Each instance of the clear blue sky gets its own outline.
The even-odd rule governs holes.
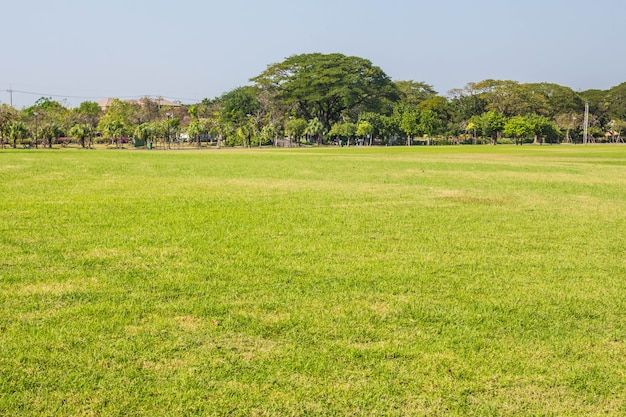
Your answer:
[[[84,101],[106,97],[157,96],[196,100],[215,97],[238,86],[245,85],[269,65],[295,54],[315,52],[335,52],[363,57],[382,68],[392,79],[422,81],[432,85],[440,94],[487,78],[516,80],[522,82],[553,82],[580,90],[593,88],[606,89],[626,81],[625,27],[626,0],[521,0],[517,1],[467,0],[321,0],[304,2],[295,0],[205,0],[41,0],[15,1],[5,0],[2,9],[3,42],[0,63],[0,102],[9,103],[8,89],[52,95],[60,102],[67,95],[66,104],[72,106]],[[14,92],[13,100],[15,107],[30,106],[40,96]]]

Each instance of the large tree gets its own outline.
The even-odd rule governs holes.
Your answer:
[[[437,93],[432,86],[423,82],[415,82],[411,80],[409,81],[395,81],[394,83],[399,91],[399,99],[404,104],[416,106],[422,102],[437,96]]]
[[[17,111],[12,107],[5,104],[1,104],[0,107],[0,141],[2,145],[2,148],[4,148],[5,144],[4,138],[9,136],[9,131],[11,130],[12,122],[16,121],[19,116]]]
[[[482,138],[489,138],[493,145],[497,144],[497,138],[503,130],[506,123],[506,118],[498,112],[492,111],[488,111],[479,116],[474,116],[468,120],[468,129],[477,129],[480,131]]]
[[[386,100],[397,98],[397,88],[383,71],[366,59],[337,53],[331,54],[312,53],[292,56],[282,62],[271,65],[260,75],[252,79],[261,89],[266,91],[275,99],[287,106],[293,106],[297,115],[307,120],[318,119],[326,130],[330,130],[332,124],[340,120],[343,112],[381,111]]]
[[[70,128],[68,132],[70,136],[78,139],[80,144],[82,148],[92,148],[92,140],[95,134],[95,128],[91,124],[87,123],[77,123]]]
[[[607,107],[609,115],[612,119],[626,120],[626,81],[617,86],[612,87],[608,92],[607,97]]]
[[[351,140],[355,136],[357,129],[357,125],[353,123],[349,122],[341,122],[334,124],[328,133],[332,137],[336,137],[341,139],[339,140],[345,139],[348,146],[350,146]]]
[[[72,124],[87,124],[93,127],[93,128],[97,127],[99,120],[102,115],[102,111],[99,105],[95,102],[90,101],[80,102],[80,105],[72,110]]]
[[[287,120],[284,127],[285,132],[288,136],[291,143],[295,139],[298,146],[300,146],[302,137],[305,133],[308,125],[307,121],[301,118],[292,117]]]
[[[24,139],[28,134],[28,128],[26,124],[22,121],[18,120],[11,120],[7,123],[5,132],[9,140],[12,141],[12,147],[15,148],[17,147],[17,139]]]
[[[34,105],[23,110],[24,118],[32,123],[31,127],[34,127],[35,143],[35,147],[37,147],[37,136],[42,135],[47,143],[49,147],[52,147],[53,142],[65,133],[72,124],[71,120],[71,112],[62,104],[50,98],[42,97],[36,101]]]
[[[499,113],[507,117],[532,113],[541,114],[546,114],[550,113],[549,102],[539,87],[528,84],[520,84],[519,82],[510,80],[493,80],[489,79],[476,84],[475,87],[482,91],[481,95],[487,102],[486,109],[492,111]]]
[[[248,86],[236,88],[222,95],[216,100],[220,105],[221,113],[221,117],[224,121],[239,124],[244,123],[249,121],[250,117],[257,114],[261,107],[258,97],[258,92],[255,88]]]

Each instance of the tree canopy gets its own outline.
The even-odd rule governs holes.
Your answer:
[[[336,53],[332,54],[313,53],[292,56],[282,62],[271,65],[260,75],[252,79],[260,89],[268,91],[276,99],[293,108],[295,114],[308,120],[317,118],[328,131],[332,124],[340,120],[343,112],[358,110],[381,111],[385,100],[395,100],[398,95],[398,89],[381,69],[365,59]]]
[[[185,138],[201,147],[203,141],[218,145],[235,146],[271,145],[280,146],[308,143],[327,144],[338,138],[362,144],[382,144],[501,143],[507,141],[560,142],[577,143],[583,140],[585,103],[589,105],[588,132],[592,141],[622,141],[621,136],[626,127],[626,82],[605,90],[575,91],[568,87],[549,82],[523,83],[517,81],[488,79],[469,83],[442,96],[424,81],[392,80],[383,70],[364,58],[339,54],[311,53],[291,56],[280,62],[269,65],[265,71],[250,80],[254,84],[234,88],[213,99],[205,99],[193,105],[168,106],[147,97],[136,100],[115,100],[103,111],[96,102],[87,101],[72,109],[48,97],[42,97],[32,106],[18,110],[4,104],[0,106],[0,144],[16,146],[19,140],[26,148],[40,139],[49,146],[68,143],[64,136],[68,135],[84,147],[90,147],[91,141],[119,146],[134,137],[133,143],[157,142],[179,142]]]

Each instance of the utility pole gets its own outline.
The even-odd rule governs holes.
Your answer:
[[[13,93],[12,86],[10,85],[9,89],[6,91],[9,92],[10,98],[10,106],[13,107],[12,95]]]
[[[171,119],[173,118],[173,114],[168,112],[167,114],[166,112],[167,122],[167,149],[171,149],[171,135],[170,131],[171,127]]]
[[[35,148],[38,149],[38,118],[39,114],[36,110],[33,114],[35,117],[35,132],[34,136],[35,142]],[[44,147],[45,149],[45,146]]]
[[[588,100],[585,104],[584,123],[583,143],[585,146],[588,142],[588,134],[589,114],[589,103]]]

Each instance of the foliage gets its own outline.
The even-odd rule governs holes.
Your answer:
[[[302,137],[305,133],[308,127],[308,123],[305,119],[294,117],[287,119],[285,126],[285,133],[291,138],[295,138],[298,144],[300,143]]]
[[[206,119],[194,119],[188,124],[186,131],[190,138],[195,138],[199,148],[200,147],[201,141],[201,135],[208,133],[209,124]]]
[[[418,109],[414,108],[406,107],[400,110],[400,128],[402,132],[406,134],[407,140],[407,145],[410,145],[412,137],[416,136],[421,134],[421,129],[420,118],[421,114]]]
[[[338,138],[345,142],[349,146],[353,137],[354,137],[357,131],[357,125],[353,123],[349,122],[340,122],[334,124],[328,133],[328,136]]]
[[[329,130],[332,124],[339,121],[342,113],[353,109],[379,111],[385,99],[395,99],[397,92],[396,87],[385,73],[366,59],[338,54],[330,54],[312,53],[292,56],[280,63],[271,65],[260,75],[252,79],[258,87],[271,93],[273,97],[287,105],[293,105],[299,117],[311,120],[316,118],[321,122],[325,129]]]
[[[256,90],[252,87],[245,86],[237,88],[223,95],[219,99],[219,103],[221,104],[222,114],[222,119],[226,122],[238,124],[246,122],[250,116],[258,112],[260,108],[260,104],[258,100]]]
[[[75,124],[88,124],[95,128],[98,124],[99,120],[102,115],[102,111],[99,105],[94,102],[87,101],[80,103],[80,105],[72,111]]]
[[[425,109],[420,111],[419,122],[419,129],[423,134],[427,136],[429,141],[432,137],[437,135],[443,133],[443,128],[445,127],[442,121],[434,111],[429,109]]]
[[[369,138],[370,141],[369,144],[371,147],[372,141],[371,143],[374,131],[374,127],[370,122],[366,120],[361,120],[356,126],[356,130],[355,134],[360,137],[365,138]]]
[[[19,112],[11,106],[4,104],[0,104],[0,132],[4,132],[5,128],[9,122],[14,120],[18,120],[19,116]]]
[[[26,124],[22,121],[18,120],[10,120],[6,123],[5,128],[6,136],[12,143],[13,148],[17,148],[17,140],[26,138],[28,134],[28,128]]]
[[[617,119],[626,120],[626,81],[617,86],[613,87],[609,90],[606,98],[608,103],[606,104],[608,116],[613,119]]]
[[[322,145],[322,136],[325,130],[322,122],[315,117],[308,122],[307,127],[305,131],[306,134],[311,136],[315,138],[318,145]]]
[[[537,144],[540,138],[542,143],[547,139],[553,142],[557,141],[559,137],[559,133],[558,129],[553,121],[547,117],[543,116],[535,115],[530,115],[526,117],[532,129],[535,136],[535,141]]]
[[[254,124],[250,120],[246,120],[239,123],[239,125],[236,129],[236,135],[239,140],[240,141],[236,144],[240,144],[245,147],[251,147],[252,141],[253,136],[257,133]]]
[[[519,144],[523,143],[523,139],[531,138],[534,137],[535,132],[532,125],[529,122],[526,117],[522,116],[514,116],[507,121],[503,129],[504,134],[510,137],[514,137]]]
[[[81,124],[76,124],[69,130],[68,134],[73,137],[78,138],[80,143],[81,147],[86,148],[84,147],[91,148],[92,146],[92,140],[95,135],[95,130],[92,124],[88,123],[83,123]]]
[[[264,144],[272,144],[276,138],[277,134],[277,131],[275,126],[269,124],[264,126],[263,126],[260,132],[259,133],[259,146],[262,146]]]
[[[425,101],[433,98],[437,96],[437,93],[432,86],[422,82],[416,82],[412,81],[393,81],[399,92],[399,102],[405,105],[416,106]]]
[[[485,138],[489,138],[492,144],[496,144],[497,138],[504,128],[507,119],[502,115],[494,111],[489,111],[477,116],[473,116],[469,121],[472,125],[473,128],[478,130],[479,134]]]
[[[486,140],[497,143],[507,121],[513,119],[508,131],[515,138],[528,135],[519,123],[533,124],[535,143],[564,141],[570,143],[580,141],[586,101],[589,105],[589,132],[594,140],[621,141],[621,123],[626,120],[626,82],[605,90],[575,91],[568,87],[546,82],[522,83],[512,80],[487,79],[450,90],[446,96],[437,94],[431,85],[420,81],[392,81],[383,70],[364,58],[339,54],[310,53],[292,56],[272,65],[252,80],[255,85],[238,87],[218,97],[187,106],[165,107],[149,97],[124,101],[117,100],[103,113],[97,103],[88,101],[71,110],[49,97],[42,97],[32,106],[18,111],[5,105],[0,106],[0,134],[3,146],[7,143],[7,121],[20,120],[26,123],[35,138],[67,134],[75,124],[89,124],[98,131],[96,137],[104,137],[118,144],[142,125],[150,126],[154,131],[153,137],[162,140],[181,131],[191,132],[199,147],[203,137],[217,138],[217,144],[244,145],[269,143],[286,136],[300,144],[304,134],[312,136],[319,145],[324,144],[324,134],[344,129],[343,123],[365,124],[368,133],[355,133],[359,138],[368,137],[371,144],[411,144],[413,137],[425,137],[428,143],[466,143]],[[49,132],[53,125],[60,131],[53,134]],[[548,119],[532,119],[536,116]]]
[[[131,133],[132,125],[131,119],[133,114],[133,106],[126,102],[115,99],[100,120],[98,125],[98,129],[104,137],[108,138],[114,141],[118,147],[120,146],[122,137],[127,136]]]
[[[41,138],[47,142],[49,148],[52,148],[54,142],[60,138],[63,133],[63,131],[60,125],[53,121],[51,121],[43,125],[41,129]]]

